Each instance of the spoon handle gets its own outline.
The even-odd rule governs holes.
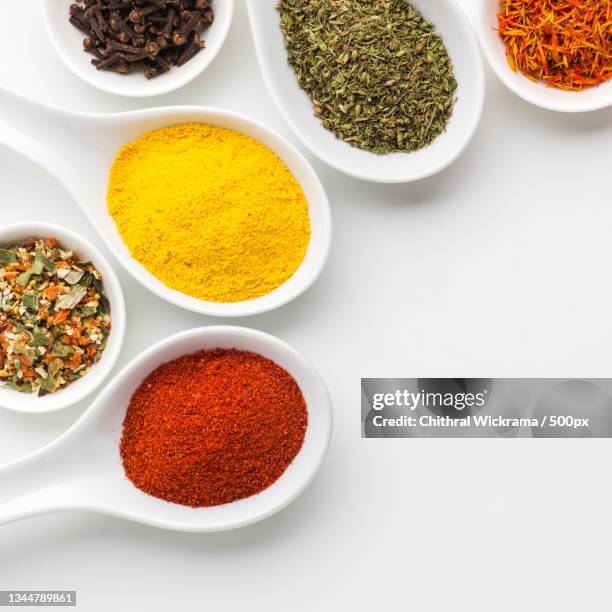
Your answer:
[[[82,488],[79,481],[82,476],[80,468],[72,469],[71,464],[65,458],[61,459],[59,453],[53,452],[53,444],[21,460],[0,467],[0,525],[51,512],[83,507],[83,499]]]
[[[60,182],[69,193],[74,196],[71,177],[75,174],[70,159],[69,144],[72,140],[71,136],[70,115],[64,111],[46,106],[0,87],[0,143],[20,154],[45,170]]]
[[[36,477],[32,480],[37,471],[29,469],[27,460],[14,463],[0,469],[0,525],[50,511],[48,490],[51,485],[46,478]]]

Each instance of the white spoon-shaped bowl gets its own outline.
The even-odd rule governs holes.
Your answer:
[[[191,311],[216,316],[246,316],[274,309],[292,300],[308,288],[318,277],[327,259],[331,240],[332,226],[329,205],[323,186],[309,163],[287,140],[255,120],[232,112],[207,107],[187,106],[164,107],[114,114],[90,114],[69,112],[43,105],[0,89],[0,141],[33,161],[56,178],[73,197],[122,265],[141,284],[166,301]],[[188,122],[201,122],[239,131],[265,144],[283,160],[302,187],[308,202],[311,227],[311,237],[306,256],[297,270],[286,282],[269,294],[247,301],[225,303],[200,300],[167,287],[131,256],[107,210],[106,193],[110,168],[120,147],[147,131]]]
[[[325,384],[312,366],[290,346],[273,336],[248,328],[215,326],[189,330],[170,337],[152,346],[123,369],[104,389],[87,412],[59,439],[24,459],[0,468],[0,524],[50,512],[73,509],[85,509],[172,530],[201,532],[233,529],[261,520],[279,511],[296,498],[308,485],[321,463],[329,443],[332,425],[331,404]],[[123,420],[132,394],[147,375],[161,364],[191,352],[215,348],[232,348],[256,352],[274,361],[294,377],[304,395],[308,412],[308,424],[303,447],[282,476],[268,488],[257,495],[228,504],[206,508],[192,508],[168,502],[146,494],[133,486],[124,473],[119,451]]]
[[[161,95],[178,89],[186,85],[202,73],[214,60],[224,43],[231,23],[234,7],[234,0],[213,0],[212,6],[215,12],[215,18],[212,25],[201,33],[207,46],[182,67],[173,67],[170,71],[151,80],[147,80],[141,71],[125,75],[117,74],[111,71],[99,71],[90,63],[94,56],[83,51],[83,40],[86,35],[70,23],[68,9],[70,1],[44,0],[43,12],[50,41],[65,65],[78,77],[90,85],[108,93],[130,97],[144,97]]]
[[[498,25],[498,13],[500,6],[498,0],[478,0],[477,15],[477,31],[483,51],[491,67],[501,81],[514,93],[530,103],[545,109],[561,112],[584,112],[598,110],[612,105],[612,81],[605,82],[597,87],[590,88],[580,92],[566,91],[537,82],[532,81],[520,73],[512,70],[508,63],[505,52],[505,46],[496,29]]]
[[[0,227],[0,248],[24,242],[31,238],[57,238],[63,248],[72,249],[81,260],[92,262],[96,269],[102,273],[104,292],[110,303],[112,329],[109,336],[107,345],[98,362],[81,378],[54,393],[39,397],[35,394],[26,394],[0,386],[0,406],[15,411],[30,413],[50,412],[67,407],[83,399],[100,386],[110,373],[118,358],[124,339],[126,314],[122,289],[114,271],[108,261],[96,248],[79,236],[60,226],[44,223],[22,223]]]
[[[414,0],[413,4],[433,23],[443,39],[454,65],[458,85],[456,105],[446,130],[429,146],[415,152],[378,155],[355,148],[338,139],[314,116],[312,103],[305,92],[300,89],[295,75],[287,60],[287,54],[281,29],[279,13],[276,8],[277,0],[246,0],[259,64],[268,89],[279,110],[300,140],[311,152],[329,165],[346,174],[368,181],[384,183],[400,183],[418,180],[441,171],[458,158],[468,145],[479,123],[483,107],[485,90],[483,65],[477,42],[469,22],[455,0]]]

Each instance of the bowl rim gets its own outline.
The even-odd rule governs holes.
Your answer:
[[[497,61],[491,45],[490,30],[494,28],[487,18],[487,10],[493,2],[499,4],[499,0],[478,0],[476,15],[476,28],[480,45],[491,69],[502,83],[516,95],[535,106],[552,111],[564,113],[579,113],[597,111],[612,106],[612,81],[609,85],[610,91],[596,97],[589,102],[580,99],[579,92],[567,91],[556,88],[547,88],[558,92],[559,97],[567,97],[567,100],[577,100],[578,104],[566,105],[547,101],[539,94],[539,90],[546,87],[545,83],[535,82],[518,72],[513,72],[506,60],[502,65]],[[517,74],[523,78],[518,81],[510,77]],[[500,44],[504,43],[500,39]]]
[[[347,164],[338,163],[333,156],[326,153],[320,148],[313,146],[310,142],[303,139],[301,135],[302,130],[298,128],[283,104],[278,97],[271,81],[266,64],[262,61],[260,47],[254,25],[255,19],[252,6],[257,2],[264,0],[246,0],[247,10],[258,63],[265,85],[279,112],[301,143],[315,156],[334,169],[346,175],[368,182],[384,184],[400,184],[418,181],[434,175],[444,170],[458,159],[468,147],[473,138],[480,123],[484,107],[486,87],[484,68],[479,44],[472,25],[465,12],[456,0],[444,0],[446,6],[456,14],[463,26],[463,32],[472,44],[470,45],[474,53],[477,78],[480,85],[475,102],[477,109],[473,123],[466,135],[462,144],[453,154],[437,164],[426,170],[409,176],[385,177],[355,170]]]
[[[203,73],[214,60],[224,45],[232,22],[235,8],[234,0],[223,0],[224,4],[228,5],[227,17],[220,24],[219,44],[211,49],[206,48],[186,65],[199,61],[199,64],[190,71],[184,71],[182,77],[172,75],[171,80],[157,79],[152,82],[143,82],[142,91],[138,88],[126,88],[127,83],[119,78],[116,80],[117,86],[106,84],[96,77],[97,70],[86,71],[79,69],[76,64],[63,50],[56,38],[55,32],[51,25],[50,13],[54,0],[44,0],[43,13],[47,36],[53,48],[64,64],[78,78],[89,85],[110,94],[131,98],[147,98],[167,94],[177,90],[187,85]],[[207,49],[211,53],[204,53]],[[57,9],[57,5],[52,8]],[[214,27],[214,22],[210,27]]]
[[[97,380],[86,375],[79,382],[80,390],[73,385],[44,397],[50,398],[38,409],[26,408],[20,400],[21,394],[16,391],[2,389],[0,396],[0,407],[16,412],[27,414],[43,414],[57,411],[71,406],[89,396],[107,380],[121,353],[125,337],[126,323],[126,310],[123,289],[115,272],[108,259],[88,240],[63,226],[45,222],[19,222],[0,226],[0,244],[4,244],[3,237],[6,233],[22,233],[24,237],[45,236],[57,236],[59,240],[67,245],[75,244],[75,250],[79,250],[83,247],[98,269],[103,268],[105,286],[112,286],[113,297],[111,301],[113,343],[108,345],[104,351],[105,360],[97,363],[92,367],[99,373]],[[4,395],[5,391],[11,391],[16,401],[6,402]],[[64,396],[62,392],[69,388],[72,392]]]

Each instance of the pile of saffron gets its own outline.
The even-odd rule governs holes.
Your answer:
[[[123,425],[120,450],[125,473],[134,485],[146,493],[170,502],[193,507],[215,506],[255,495],[272,485],[285,471],[302,447],[308,420],[306,404],[298,384],[289,373],[272,361],[256,353],[231,349],[216,349],[189,354],[162,365],[145,378],[131,398]]]
[[[608,0],[501,0],[498,31],[506,46],[506,54],[510,67],[515,71],[519,71],[529,78],[563,90],[578,91],[598,85],[612,78],[612,2]]]

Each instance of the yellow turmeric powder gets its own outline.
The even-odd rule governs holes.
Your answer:
[[[107,195],[108,209],[133,257],[168,287],[200,299],[219,302],[233,302],[252,299],[269,293],[292,276],[305,256],[310,238],[310,225],[307,200],[300,186],[287,167],[272,150],[250,137],[236,131],[204,124],[191,123],[169,127],[146,133],[121,149],[112,166]]]

